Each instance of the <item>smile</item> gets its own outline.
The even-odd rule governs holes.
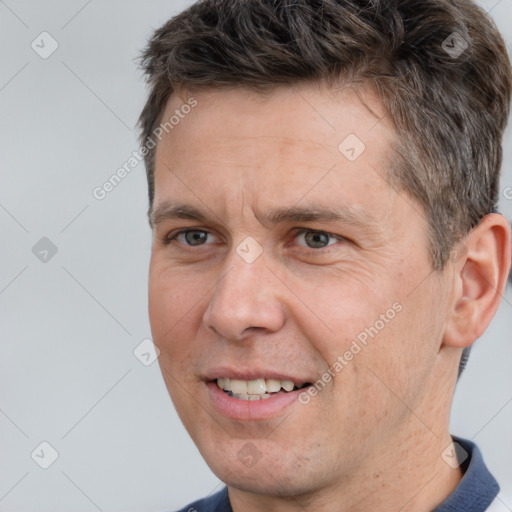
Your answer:
[[[223,378],[218,378],[216,381],[217,386],[230,396],[242,400],[250,401],[263,400],[279,394],[285,394],[289,392],[298,390],[309,385],[309,383],[297,384],[289,380],[281,380],[269,378],[260,378],[252,380],[246,380]]]

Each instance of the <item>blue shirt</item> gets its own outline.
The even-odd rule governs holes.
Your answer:
[[[453,436],[454,442],[458,443],[467,453],[469,457],[460,465],[464,476],[455,489],[442,504],[435,508],[432,512],[483,512],[487,510],[496,497],[499,491],[499,485],[488,470],[484,462],[480,451],[474,443]],[[177,512],[233,512],[229,500],[227,486],[220,491],[209,497],[194,502]]]

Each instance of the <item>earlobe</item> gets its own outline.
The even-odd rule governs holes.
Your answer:
[[[453,293],[442,345],[453,347],[462,348],[469,346],[483,334],[498,309],[506,285],[511,263],[511,238],[510,225],[502,215],[493,213],[486,216],[467,236],[463,242],[465,249],[463,256],[459,261],[452,263],[454,272],[452,289]]]

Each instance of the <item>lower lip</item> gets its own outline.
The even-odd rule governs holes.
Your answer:
[[[300,393],[304,391],[303,389],[272,395],[269,398],[257,400],[243,400],[232,397],[219,388],[216,382],[207,382],[206,385],[208,389],[211,401],[216,409],[223,415],[231,419],[248,421],[268,419],[279,415],[289,406],[297,400]]]

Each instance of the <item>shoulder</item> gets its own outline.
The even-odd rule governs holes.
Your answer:
[[[206,498],[198,500],[177,511],[178,512],[232,512],[228,495],[227,487],[224,487],[222,490]]]

